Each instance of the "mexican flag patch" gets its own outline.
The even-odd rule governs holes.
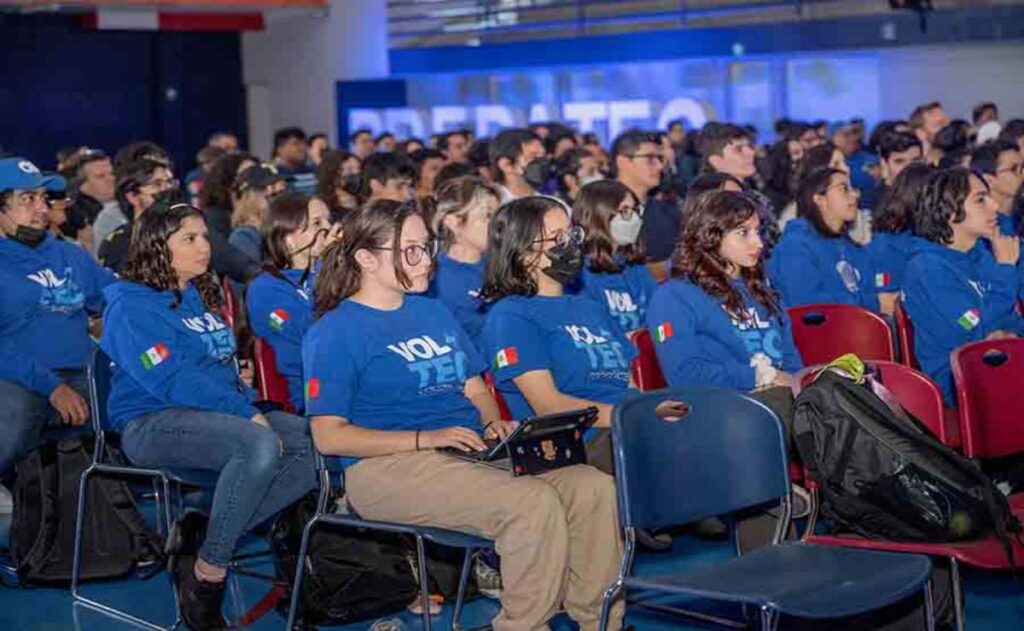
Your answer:
[[[980,324],[981,316],[980,311],[976,309],[970,309],[962,314],[958,319],[957,322],[961,327],[968,331],[972,330]]]
[[[672,337],[673,337],[673,330],[671,322],[666,321],[656,328],[654,334],[655,341],[659,343],[663,343]]]
[[[498,351],[495,356],[494,363],[495,370],[514,365],[518,363],[518,353],[516,347],[507,347]]]
[[[318,398],[320,394],[320,383],[318,378],[311,378],[306,382],[305,391],[305,397],[307,401]]]
[[[141,355],[140,359],[144,367],[148,370],[158,365],[167,359],[170,354],[169,350],[164,344],[160,343],[148,349]]]
[[[875,273],[875,287],[884,287],[889,285],[891,281],[891,275],[888,273]]]
[[[284,325],[290,316],[284,309],[276,309],[269,314],[269,323],[272,329],[276,331],[281,331]]]

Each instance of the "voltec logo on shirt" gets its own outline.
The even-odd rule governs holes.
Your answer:
[[[41,286],[42,290],[39,303],[41,308],[50,311],[62,313],[71,313],[82,309],[85,302],[85,295],[74,281],[72,268],[66,268],[62,277],[57,276],[53,270],[48,267],[27,275],[28,279]]]
[[[748,352],[752,355],[759,353],[763,353],[777,365],[783,357],[781,333],[778,328],[774,327],[771,321],[766,319],[753,307],[747,307],[746,312],[746,317],[742,319],[730,318],[737,334],[743,342]]]
[[[435,392],[454,390],[462,385],[467,377],[467,358],[466,353],[453,347],[456,343],[455,334],[447,334],[445,338],[445,344],[440,344],[431,336],[426,335],[412,338],[386,347],[406,361],[408,369],[419,376],[419,388],[422,394],[426,389]]]
[[[891,282],[891,277],[889,273],[875,273],[875,286],[879,288],[888,286]]]
[[[958,319],[957,322],[961,327],[968,331],[972,330],[980,324],[981,318],[980,310],[975,309],[970,309],[962,314]]]
[[[140,358],[142,365],[148,370],[153,368],[167,359],[171,355],[169,350],[163,343],[158,343],[143,352]]]
[[[286,310],[280,308],[271,312],[269,316],[269,321],[270,327],[276,331],[281,331],[289,318],[290,317]]]
[[[221,361],[225,361],[234,357],[236,349],[234,334],[229,327],[210,312],[206,312],[201,316],[182,318],[182,323],[189,329],[199,334],[210,356]]]
[[[836,269],[839,274],[844,285],[848,292],[853,293],[858,293],[860,286],[861,275],[859,271],[849,262],[845,260],[840,260],[836,265]]]
[[[659,343],[664,343],[673,336],[673,328],[671,322],[667,321],[656,327],[654,334],[655,341]]]
[[[640,328],[640,319],[639,308],[630,293],[618,291],[610,289],[604,289],[604,293],[609,310],[613,314],[618,318],[620,326],[626,331],[630,331]]]
[[[591,370],[590,378],[595,376],[593,371],[613,371],[618,378],[620,371],[622,371],[629,367],[622,352],[622,343],[613,340],[612,335],[607,331],[601,330],[596,334],[590,330],[588,326],[580,325],[565,325],[564,329],[568,332],[576,347],[585,350],[588,356]]]
[[[496,370],[517,364],[519,360],[518,355],[518,350],[514,347],[506,347],[497,352],[493,363],[495,370]]]

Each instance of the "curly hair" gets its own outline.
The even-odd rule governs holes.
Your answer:
[[[961,223],[966,217],[965,203],[970,193],[970,179],[976,177],[987,190],[988,187],[980,173],[963,167],[936,171],[920,189],[916,206],[914,210],[914,221],[913,230],[915,235],[936,243],[947,245],[953,242],[953,230],[949,223]]]
[[[625,245],[617,245],[611,235],[610,225],[624,199],[631,198],[638,213],[641,203],[634,193],[625,185],[616,180],[601,180],[588,184],[581,188],[573,209],[573,215],[584,230],[586,235],[582,247],[590,271],[597,273],[621,273],[626,265],[642,264],[647,260],[642,235],[635,244]]]
[[[872,224],[872,231],[882,233],[897,233],[912,230],[916,204],[922,188],[934,172],[934,168],[924,163],[908,165],[894,181],[892,186],[887,190],[876,211]]]
[[[177,308],[182,298],[177,275],[172,266],[172,256],[168,243],[169,238],[180,230],[185,219],[192,217],[205,221],[202,211],[185,203],[169,203],[159,202],[148,210],[135,222],[127,259],[122,277],[126,280],[145,285],[157,291],[172,291],[176,298],[171,308]],[[198,291],[205,307],[211,311],[217,311],[223,303],[219,287],[212,272],[208,271],[190,282]]]
[[[733,286],[728,272],[729,264],[720,253],[721,243],[728,232],[737,228],[754,216],[761,216],[758,202],[746,193],[723,191],[713,191],[702,194],[695,200],[680,237],[671,271],[671,277],[688,279],[712,297],[724,300],[724,307],[728,314],[735,319],[744,320],[748,318],[742,294]],[[755,300],[773,316],[781,317],[778,295],[768,284],[762,262],[753,267],[741,269],[740,273]]]
[[[209,171],[203,178],[198,197],[198,205],[202,208],[221,208],[230,209],[232,205],[232,188],[237,177],[239,168],[245,161],[259,162],[254,156],[241,152],[223,154],[213,162]]]
[[[322,266],[315,281],[315,318],[318,319],[359,290],[362,282],[362,269],[356,258],[358,250],[383,248],[392,250],[394,273],[400,284],[407,288],[412,284],[402,266],[403,260],[401,252],[401,231],[407,219],[418,212],[414,204],[386,200],[378,200],[369,204],[358,212],[347,214],[343,220],[342,238],[329,246],[321,255]]]
[[[548,196],[529,196],[510,201],[499,208],[490,224],[488,238],[488,254],[483,285],[480,291],[481,298],[486,301],[495,301],[509,295],[535,296],[538,288],[532,274],[533,269],[529,260],[535,252],[534,243],[544,235],[544,216],[553,208],[566,209],[560,201]]]

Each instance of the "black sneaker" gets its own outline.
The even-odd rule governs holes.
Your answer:
[[[188,572],[181,571],[177,587],[182,619],[187,626],[194,631],[216,631],[228,629],[228,624],[221,611],[224,599],[225,581],[215,583],[201,580],[195,576],[194,571],[190,568]]]

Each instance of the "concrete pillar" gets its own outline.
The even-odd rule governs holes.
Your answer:
[[[387,20],[387,0],[330,0],[327,11],[273,12],[267,13],[267,28],[263,31],[242,34],[243,77],[246,86],[248,105],[249,149],[267,160],[271,155],[273,130],[281,127],[295,125],[303,127],[309,133],[322,132],[335,139],[337,123],[335,85],[338,80],[386,78],[389,74]]]

